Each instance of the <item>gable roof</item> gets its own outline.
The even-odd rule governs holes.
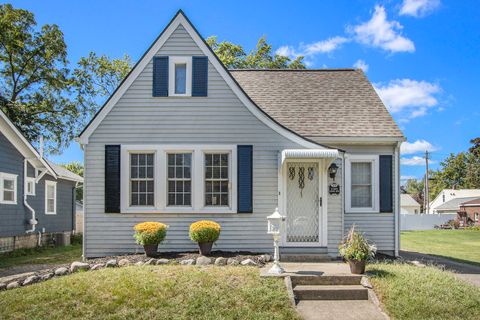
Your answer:
[[[461,203],[460,205],[463,206],[480,206],[480,198],[477,198],[475,199]]]
[[[420,204],[409,194],[401,194],[400,203],[401,206],[420,206]]]
[[[458,210],[461,204],[467,202],[477,199],[479,197],[461,197],[463,198],[458,198],[452,199],[435,208],[435,210]]]
[[[41,169],[45,168],[49,174],[56,178],[60,178],[79,182],[83,182],[83,178],[64,168],[53,163],[42,157],[32,144],[28,141],[20,130],[15,126],[4,112],[0,108],[0,128],[2,133],[19,152],[34,166]]]
[[[208,57],[209,61],[219,73],[230,88],[254,116],[269,127],[290,140],[308,148],[329,148],[303,136],[280,123],[254,103],[232,76],[210,47],[185,15],[180,9],[174,17],[140,59],[106,102],[80,134],[76,141],[82,144],[87,144],[89,137],[119,100],[122,96],[151,60],[178,26],[182,25],[202,52]]]
[[[230,72],[254,102],[281,124],[303,136],[313,139],[320,137],[387,137],[403,139],[403,135],[363,72],[358,69],[330,69],[312,70],[231,70]]]

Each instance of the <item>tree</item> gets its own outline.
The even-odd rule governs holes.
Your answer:
[[[465,182],[467,188],[471,188],[473,189],[480,188],[480,137],[469,140],[472,145],[469,149],[469,152],[467,156],[467,162]]]
[[[52,152],[59,151],[69,143],[75,134],[79,124],[77,120],[81,113],[76,104],[69,99],[69,93],[68,89],[71,82],[69,75],[66,46],[63,35],[58,26],[53,24],[47,24],[38,28],[33,14],[27,10],[15,9],[9,4],[2,4],[0,8],[0,95],[7,101],[0,106],[10,119],[25,135],[32,142],[38,141],[40,135],[44,136],[48,150]]]
[[[61,166],[74,173],[82,177],[84,176],[84,167],[81,163],[77,161],[74,161],[69,163],[63,164]],[[81,185],[76,188],[76,199],[83,202],[83,185]]]
[[[424,180],[408,179],[404,187],[405,191],[409,194],[421,205],[421,209],[420,212],[423,212],[424,198]]]
[[[95,52],[90,52],[88,56],[80,59],[74,71],[74,79],[75,77],[74,88],[76,97],[75,101],[88,115],[93,116],[106,99],[111,95],[130,71],[132,67],[131,58],[126,54],[121,58],[111,59],[108,55],[97,56]]]
[[[291,69],[306,69],[305,65],[303,62],[304,57],[300,56],[293,60],[288,57],[272,53],[272,45],[268,44],[265,36],[260,38],[255,48],[249,53],[247,55],[242,46],[226,41],[218,42],[217,36],[211,36],[206,39],[207,43],[212,49],[227,68],[238,69]]]

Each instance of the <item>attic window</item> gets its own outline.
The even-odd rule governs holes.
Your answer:
[[[174,56],[169,58],[169,96],[191,96],[192,68],[192,57],[180,57]]]

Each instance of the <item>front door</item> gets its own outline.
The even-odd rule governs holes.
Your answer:
[[[320,232],[320,209],[322,203],[319,176],[319,162],[287,162],[286,173],[286,216],[284,244],[288,246],[292,246],[319,245],[321,237]]]

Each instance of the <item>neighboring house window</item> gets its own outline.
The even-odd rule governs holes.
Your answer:
[[[479,214],[480,213],[476,212],[474,214],[474,221],[477,222],[479,221]]]
[[[35,182],[35,178],[31,177],[27,177],[26,180],[26,194],[29,195],[35,195],[35,187],[36,183]]]
[[[47,180],[45,182],[45,213],[48,214],[56,214],[56,201],[57,191],[56,187],[57,185],[55,181],[51,181]]]
[[[205,153],[205,206],[229,206],[229,153]]]
[[[169,58],[169,96],[191,96],[192,58],[190,57],[177,57],[173,56]]]
[[[171,153],[167,155],[168,167],[168,177],[167,175],[168,182],[167,186],[168,190],[167,203],[168,206],[191,206],[191,189],[192,185],[191,183],[192,153]]]
[[[0,203],[7,204],[17,204],[17,175],[5,173],[0,173]]]
[[[445,201],[445,194],[443,194],[442,196],[443,204]]]
[[[414,214],[418,214],[418,209],[414,209]]]
[[[349,155],[346,159],[346,192],[347,212],[379,212],[379,167],[378,160],[380,158],[376,155]]]
[[[130,206],[154,206],[154,153],[130,153]]]

